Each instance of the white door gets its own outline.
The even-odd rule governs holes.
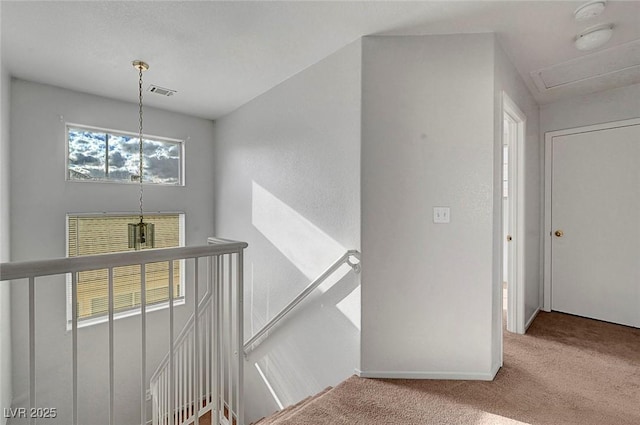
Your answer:
[[[552,141],[551,223],[551,309],[558,311],[636,327],[640,327],[640,124],[590,131],[581,133],[555,136]]]

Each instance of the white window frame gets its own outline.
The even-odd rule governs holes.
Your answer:
[[[122,136],[139,137],[138,133],[79,124],[70,122],[65,122],[65,181],[75,183],[97,183],[120,184],[139,184],[139,181],[129,181],[101,179],[97,180],[89,179],[85,180],[79,179],[71,179],[69,168],[69,128],[81,129],[94,132],[99,132]],[[185,142],[184,140],[152,135],[148,134],[143,134],[143,139],[177,144],[179,147],[180,158],[179,160],[178,183],[173,184],[161,183],[156,183],[143,180],[143,184],[174,187],[177,186],[185,186]]]
[[[69,216],[77,217],[80,216],[84,217],[101,216],[114,217],[135,215],[139,214],[138,212],[72,213],[65,214],[65,252],[68,257],[69,249]],[[173,305],[176,306],[184,305],[186,298],[186,262],[184,258],[180,260],[180,293],[174,295]],[[72,331],[72,318],[71,291],[72,279],[71,274],[66,274],[66,331]],[[153,214],[156,215],[178,215],[180,228],[179,237],[179,247],[185,246],[185,212],[173,212],[161,211]],[[102,315],[100,316],[82,319],[78,319],[77,324],[78,328],[88,327],[102,323],[107,323],[109,319],[108,315]],[[133,307],[125,311],[114,312],[113,316],[114,320],[140,315],[141,312],[139,307]],[[148,305],[145,310],[147,313],[165,309],[169,307],[169,300],[162,302]]]

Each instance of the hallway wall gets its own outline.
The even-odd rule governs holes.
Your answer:
[[[493,319],[495,290],[501,283],[499,250],[493,244],[501,234],[500,209],[494,201],[501,198],[500,186],[496,186],[494,165],[501,145],[494,134],[494,36],[490,34],[469,35],[374,37],[364,37],[363,44],[362,198],[363,225],[362,356],[362,376],[461,379],[492,379],[499,366],[499,341],[492,337],[501,330]],[[450,206],[451,223],[433,224],[433,207]]]
[[[577,127],[622,120],[640,117],[640,83],[629,86],[623,87],[568,99],[540,106],[540,135],[543,144],[546,132]]]
[[[356,41],[280,84],[215,123],[215,215],[217,235],[249,242],[245,258],[245,331],[246,340],[347,250],[360,248],[360,128],[361,42]],[[272,331],[261,346],[249,356],[245,371],[247,403],[246,418],[250,422],[279,408],[276,398],[285,406],[337,383],[351,375],[358,366],[360,337],[360,277],[344,266],[329,283],[324,284]]]

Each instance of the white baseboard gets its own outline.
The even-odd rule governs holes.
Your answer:
[[[485,373],[481,372],[476,373],[472,372],[435,372],[397,371],[393,372],[389,371],[366,371],[356,370],[356,374],[363,378],[399,379],[419,379],[442,380],[478,380],[489,381],[493,380],[500,367],[499,364],[493,367],[491,371]]]
[[[525,325],[525,333],[537,316],[540,311],[540,310],[539,306],[534,312]]]

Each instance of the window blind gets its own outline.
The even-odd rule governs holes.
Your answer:
[[[139,216],[135,215],[68,215],[68,257],[129,251],[127,224],[139,221]],[[102,269],[78,273],[78,292],[77,303],[79,320],[94,318],[108,314],[108,269]],[[141,294],[140,273],[140,265],[114,268],[114,311],[120,312],[140,307]],[[156,248],[163,248],[180,246],[181,236],[181,214],[153,214],[145,215],[145,221],[155,225]],[[147,305],[168,301],[169,266],[167,262],[146,264],[146,295]],[[173,280],[173,294],[176,299],[182,297],[181,276],[181,261],[174,261]],[[69,294],[68,306],[71,305],[71,290]]]

